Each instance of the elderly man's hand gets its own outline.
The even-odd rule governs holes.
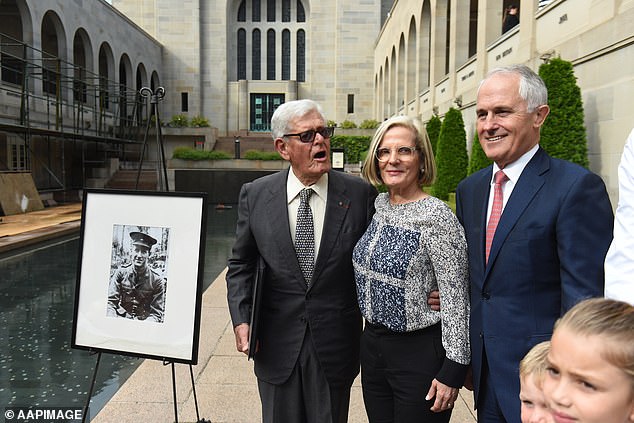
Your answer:
[[[248,343],[249,335],[249,325],[245,322],[234,327],[234,331],[237,351],[241,352],[248,355],[249,349],[249,341]]]
[[[440,297],[438,289],[430,292],[427,302],[431,309],[435,311],[440,311]]]

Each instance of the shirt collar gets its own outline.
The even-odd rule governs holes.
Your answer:
[[[303,185],[295,175],[291,166],[288,173],[287,186],[287,203],[291,203],[299,194],[301,190],[308,187]],[[328,173],[324,173],[319,179],[316,183],[310,186],[313,190],[320,198],[325,199],[328,187]]]
[[[525,153],[519,158],[515,161],[506,166],[503,170],[506,175],[513,184],[515,185],[519,179],[523,170],[533,157],[536,153],[539,148],[539,144],[536,144],[535,146]],[[498,170],[500,170],[499,166],[495,163],[493,163],[493,170],[491,178],[491,184],[494,184],[494,176]]]

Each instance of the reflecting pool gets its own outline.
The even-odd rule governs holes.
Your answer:
[[[79,241],[76,237],[34,247],[24,252],[0,257],[0,364],[0,407],[15,406],[45,406],[84,407],[97,357],[84,350],[70,349]],[[226,265],[235,236],[236,209],[215,210],[211,205],[208,215],[205,254],[204,279],[204,290],[209,286]],[[90,415],[94,417],[143,360],[121,355],[103,353],[101,358],[92,397]]]

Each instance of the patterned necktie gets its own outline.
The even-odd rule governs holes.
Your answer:
[[[310,198],[314,191],[308,187],[300,191],[300,204],[298,210],[295,237],[295,246],[297,257],[307,285],[309,284],[313,274],[315,248],[314,239],[314,235],[313,218],[311,209],[309,203]]]
[[[494,196],[492,208],[486,231],[486,245],[485,252],[486,262],[488,263],[489,256],[494,235],[502,213],[503,198],[502,185],[509,179],[502,170],[498,170],[495,175],[494,192]]]

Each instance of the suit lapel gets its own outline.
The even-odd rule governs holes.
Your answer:
[[[287,195],[286,191],[288,171],[278,173],[279,177],[273,183],[269,185],[268,197],[266,200],[267,222],[285,222],[280,229],[271,231],[272,235],[272,244],[277,246],[280,251],[281,257],[290,257],[287,265],[297,267],[291,270],[291,274],[302,274],[296,254],[289,227]]]
[[[345,194],[346,188],[336,171],[330,171],[329,177],[328,197],[324,219],[324,223],[318,256],[317,255],[312,282],[318,281],[320,275],[330,256],[334,249],[335,243],[339,235],[346,215],[350,205],[350,200]],[[314,283],[309,286],[312,287]]]
[[[503,244],[520,217],[534,197],[544,184],[544,173],[549,170],[549,162],[548,157],[544,151],[540,148],[524,169],[504,209],[495,233],[488,262],[486,268],[485,279],[488,274]]]

